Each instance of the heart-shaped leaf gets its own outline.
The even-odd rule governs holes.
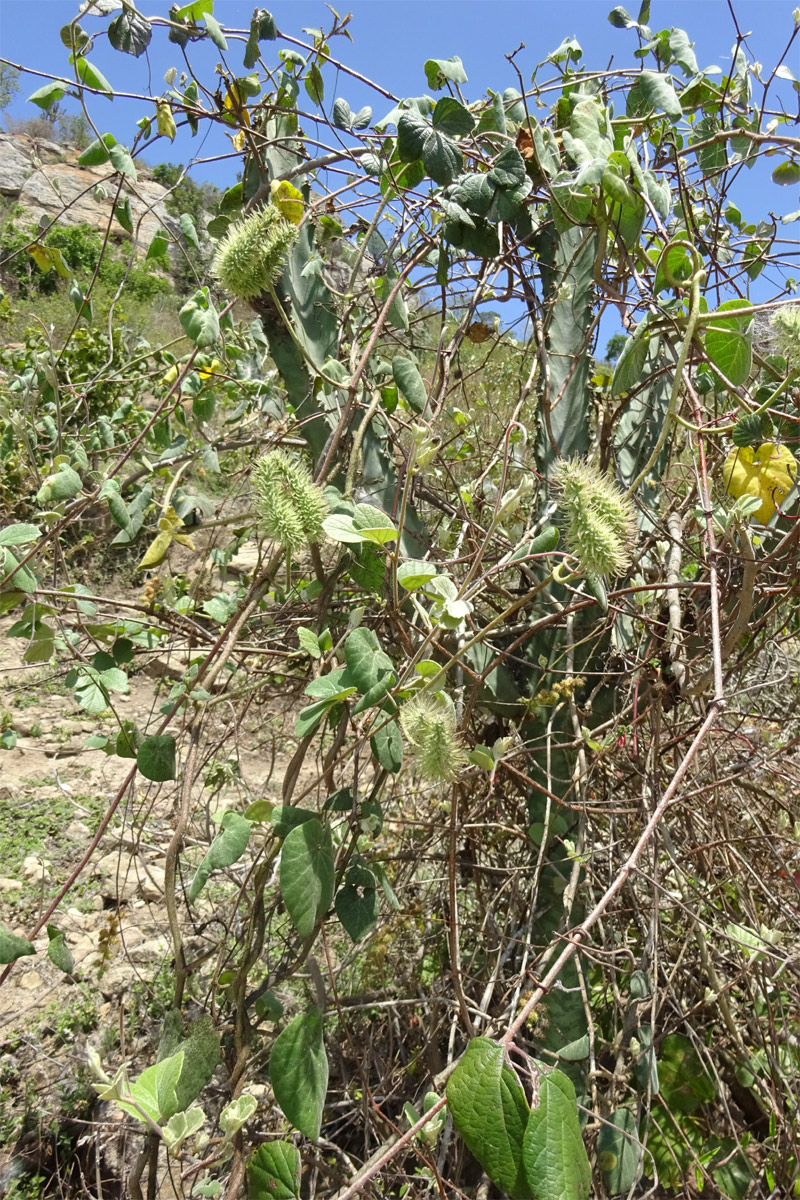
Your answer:
[[[275,1098],[289,1121],[307,1137],[316,1140],[319,1136],[328,1081],[328,1063],[324,1046],[321,1014],[315,1010],[296,1016],[275,1040],[269,1062],[270,1076]]]
[[[248,1168],[248,1194],[251,1200],[291,1200],[299,1196],[300,1184],[300,1158],[298,1150],[292,1143],[284,1141],[262,1144],[252,1155]]]
[[[207,853],[197,869],[189,891],[189,900],[193,902],[202,890],[212,870],[222,869],[232,865],[241,857],[247,846],[252,822],[232,811],[226,811],[223,816],[220,827],[220,832],[214,839]]]
[[[746,300],[733,300],[722,303],[713,315],[713,322],[706,325],[705,334],[705,349],[710,359],[734,385],[740,385],[746,381],[750,373],[752,362],[752,350],[750,330],[751,317],[721,316],[740,307],[750,307],[750,302]]]
[[[334,893],[334,859],[330,828],[322,826],[318,819],[312,818],[290,830],[285,839],[281,855],[280,872],[281,893],[291,920],[301,937],[308,937],[314,930],[318,922],[330,907]]]
[[[21,957],[35,954],[35,948],[30,942],[14,934],[4,926],[0,924],[0,964],[6,965],[15,961]]]

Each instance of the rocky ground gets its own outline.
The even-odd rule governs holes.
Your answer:
[[[37,954],[14,962],[0,988],[0,1148],[0,1196],[18,1170],[22,1153],[27,1167],[49,1179],[59,1174],[52,1161],[55,1131],[74,1120],[88,1144],[99,1118],[86,1066],[87,1041],[113,1069],[126,1058],[135,1072],[152,1062],[161,1019],[171,1003],[172,969],[164,895],[164,857],[173,829],[176,784],[150,784],[139,776],[118,808],[93,855],[49,922],[65,936],[75,964],[66,975],[47,959],[48,935],[45,928],[32,940]],[[16,935],[27,936],[82,858],[132,764],[85,744],[96,733],[117,734],[111,714],[92,717],[81,711],[64,681],[64,671],[24,664],[25,641],[5,638],[13,617],[0,621],[0,731],[16,735],[14,747],[0,750],[0,921]],[[241,811],[255,798],[279,799],[281,780],[296,743],[282,731],[282,715],[261,710],[239,730],[230,714],[222,715],[216,735],[224,749],[219,758],[235,765],[223,787],[197,787],[196,818],[183,861],[201,858],[215,829],[209,818],[216,809],[234,807]],[[182,668],[180,658],[161,655],[130,679],[130,693],[114,698],[119,716],[151,730],[167,690]],[[210,884],[196,907],[196,917],[208,917],[214,911],[215,889]],[[125,1122],[119,1111],[105,1119],[119,1130]],[[20,1185],[15,1197],[38,1195]]]

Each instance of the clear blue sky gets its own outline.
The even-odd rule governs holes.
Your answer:
[[[524,42],[526,48],[517,57],[527,84],[534,65],[570,35],[583,46],[585,66],[604,68],[613,57],[618,65],[630,65],[637,42],[635,32],[614,29],[606,19],[613,0],[428,0],[336,0],[340,13],[352,12],[352,43],[341,37],[331,43],[332,54],[401,97],[426,92],[423,64],[427,57],[461,56],[470,80],[463,90],[470,100],[517,83],[504,55]],[[77,0],[0,0],[0,55],[44,73],[70,75],[66,52],[58,32],[77,12]],[[725,70],[736,33],[726,0],[653,0],[650,24],[653,29],[684,27],[693,41],[701,68],[714,64]],[[115,89],[160,94],[168,66],[182,67],[180,51],[157,30],[146,55],[138,59],[114,51],[103,36],[97,38],[91,57]],[[799,0],[736,0],[735,7],[742,31],[752,31],[747,45],[756,59],[768,66],[778,58],[792,30],[792,9]],[[302,38],[302,26],[329,28],[330,14],[321,0],[279,0],[269,6],[280,31]],[[91,109],[99,124],[124,143],[131,144],[135,120],[153,107],[117,98],[114,103],[94,98]],[[185,161],[219,152],[224,142],[207,142],[203,148],[182,132],[172,148],[162,141],[153,147],[149,157]],[[379,116],[381,101],[329,67],[325,77],[327,102],[342,94],[354,109],[369,101]],[[255,0],[216,0],[215,16],[227,28],[248,29]],[[45,81],[27,75],[9,112],[13,117],[36,116],[38,110],[24,99]],[[196,43],[188,47],[192,62],[209,79],[220,53],[211,45]],[[204,165],[194,173],[224,186],[232,181],[236,167],[230,162]],[[167,15],[170,0],[137,0],[145,15]],[[789,203],[784,212],[796,207],[797,196],[791,188],[776,190],[776,204]],[[89,34],[106,28],[108,18],[86,17],[81,21]],[[242,47],[230,43],[230,65],[241,70]],[[800,77],[800,49],[788,66]],[[635,16],[639,0],[627,5]],[[272,47],[265,43],[267,62]]]
[[[333,0],[340,13],[354,14],[349,27],[353,41],[338,37],[331,44],[331,54],[400,97],[423,94],[427,89],[423,66],[425,59],[460,55],[470,80],[463,90],[469,101],[518,82],[504,55],[526,43],[516,59],[528,84],[533,67],[568,36],[577,38],[584,50],[584,66],[601,70],[610,63],[630,67],[638,43],[635,32],[613,28],[607,19],[614,0],[369,0]],[[59,31],[77,12],[77,0],[0,0],[0,55],[50,76],[71,74]],[[701,67],[718,66],[727,74],[736,31],[727,0],[652,0],[650,24],[654,30],[675,27],[687,30]],[[169,43],[164,30],[156,30],[147,54],[138,59],[116,52],[102,35],[97,38],[90,57],[117,90],[159,95],[165,90],[164,71],[183,65],[179,48]],[[734,0],[735,10],[750,56],[771,69],[782,53],[793,29],[793,9],[800,0]],[[771,161],[761,160],[752,171],[741,171],[734,195],[746,218],[754,222],[772,212],[779,217],[800,208],[798,187],[778,187],[770,182]],[[191,138],[184,128],[172,146],[162,138],[144,151],[146,161],[188,161],[215,157],[230,148],[217,126],[204,137]],[[91,110],[98,127],[130,146],[138,117],[154,114],[152,103],[116,98],[113,102],[92,97]],[[266,0],[280,32],[308,40],[301,27],[330,28],[330,15],[322,0]],[[376,120],[393,106],[330,65],[324,71],[326,109],[341,95],[356,109],[367,102],[374,107]],[[216,0],[215,16],[226,29],[248,30],[256,0]],[[223,188],[235,182],[239,156],[218,162],[198,162],[191,172],[196,180],[211,180]],[[210,81],[220,52],[205,40],[186,48],[200,78]],[[9,112],[14,117],[36,116],[39,110],[24,99],[47,80],[27,75]],[[167,16],[170,0],[137,0],[144,14]],[[776,88],[789,112],[797,113],[798,98],[787,81]],[[229,67],[242,74],[243,44],[229,41]],[[108,18],[81,17],[86,32],[95,33],[107,28]],[[800,38],[786,64],[800,78]],[[261,43],[266,62],[273,61],[282,43]],[[798,224],[783,227],[779,236],[797,238]],[[636,15],[640,0],[625,5]],[[753,295],[769,285],[762,277]],[[313,107],[303,92],[304,107]]]

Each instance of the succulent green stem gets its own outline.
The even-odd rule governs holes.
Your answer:
[[[701,266],[691,277],[691,292],[690,309],[676,368],[667,412],[657,441],[645,465],[627,490],[627,497],[633,497],[641,483],[645,480],[660,457],[677,411],[681,390],[683,372],[687,362],[698,321],[700,301],[700,288],[707,275]]]

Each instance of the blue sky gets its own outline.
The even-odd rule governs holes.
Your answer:
[[[562,4],[548,0],[352,0],[333,0],[340,13],[353,12],[349,28],[353,41],[340,37],[331,42],[331,55],[399,97],[423,94],[427,89],[423,66],[425,59],[461,56],[470,81],[462,88],[468,101],[518,83],[505,55],[525,43],[516,59],[527,85],[534,67],[568,36],[577,38],[583,50],[585,67],[632,66],[638,41],[634,31],[615,29],[607,19],[614,0],[575,0]],[[68,55],[58,32],[77,13],[77,0],[0,0],[0,56],[46,74],[69,75]],[[652,0],[650,24],[654,30],[675,27],[687,30],[701,67],[718,66],[727,74],[736,31],[727,0]],[[115,51],[104,36],[98,36],[90,57],[116,90],[158,95],[165,90],[164,71],[183,65],[179,48],[169,43],[164,30],[156,30],[147,54],[138,59]],[[782,53],[793,29],[793,9],[800,0],[734,0],[735,12],[750,56],[771,69]],[[800,207],[798,187],[778,187],[770,182],[771,160],[761,160],[752,171],[741,171],[734,195],[746,218],[754,222],[772,212],[779,217]],[[92,98],[91,111],[98,128],[130,146],[138,117],[154,114],[152,101]],[[183,128],[172,146],[162,138],[144,150],[145,161],[211,159],[230,150],[223,132],[218,128],[193,140]],[[308,41],[302,26],[330,28],[331,15],[322,0],[266,0],[280,32]],[[324,73],[326,109],[340,95],[355,109],[369,102],[379,118],[393,106],[329,64]],[[248,30],[255,0],[215,0],[215,17],[228,29]],[[235,182],[239,155],[219,161],[200,161],[192,169],[192,177],[226,187]],[[210,81],[220,52],[206,41],[187,47],[198,77]],[[13,117],[37,116],[39,110],[24,99],[47,80],[27,74],[9,112]],[[138,0],[138,6],[147,16],[167,16],[170,0]],[[229,38],[228,65],[242,74],[243,43]],[[798,99],[788,83],[778,83],[777,90],[790,112],[797,112]],[[82,17],[85,31],[97,34],[108,26],[108,18]],[[800,38],[785,64],[800,77]],[[280,42],[261,44],[266,62],[275,61]],[[766,298],[769,282],[762,276],[753,290],[754,298]],[[795,239],[798,224],[783,226],[780,236]],[[627,5],[635,17],[640,0]],[[303,92],[304,107],[313,107]]]
[[[505,55],[525,43],[517,58],[527,84],[536,63],[571,35],[582,44],[586,66],[604,68],[612,58],[617,65],[629,65],[637,43],[635,32],[613,29],[607,18],[613,0],[575,0],[561,5],[550,0],[356,0],[348,5],[336,0],[340,13],[352,12],[351,42],[342,37],[331,42],[331,54],[401,97],[425,93],[424,60],[460,55],[470,78],[463,90],[470,100],[517,83]],[[69,75],[67,55],[58,32],[78,11],[74,0],[0,0],[0,55],[46,74]],[[694,42],[700,66],[727,66],[736,33],[726,0],[652,0],[651,28],[684,27]],[[138,60],[115,51],[104,37],[98,37],[90,57],[116,89],[159,94],[164,88],[163,73],[171,66],[181,67],[181,55],[157,30],[147,54]],[[742,31],[753,31],[747,43],[753,57],[767,66],[777,60],[791,34],[794,0],[737,0],[735,7]],[[321,0],[279,0],[269,6],[280,31],[303,39],[302,26],[329,28],[330,14]],[[118,98],[111,102],[96,98],[91,107],[99,126],[130,145],[137,119],[153,107]],[[340,94],[355,108],[369,101],[379,115],[381,101],[355,81],[329,68],[325,76],[327,104]],[[223,148],[223,140],[200,145],[182,133],[172,148],[162,140],[148,152],[148,158],[187,161],[193,156],[209,156]],[[248,29],[254,0],[216,0],[215,16],[227,28]],[[45,81],[27,75],[9,112],[13,117],[36,116],[38,111],[24,99]],[[220,54],[212,45],[195,44],[190,47],[191,61],[209,79]],[[236,167],[230,162],[198,166],[194,175],[225,185],[231,183]],[[170,0],[138,0],[145,15],[167,15]],[[105,29],[108,19],[81,18],[88,33]],[[230,42],[229,63],[241,69],[242,46]],[[791,189],[778,189],[777,203],[790,200]],[[800,76],[800,48],[789,67]],[[797,207],[794,195],[785,211]],[[639,0],[629,5],[635,16]]]

